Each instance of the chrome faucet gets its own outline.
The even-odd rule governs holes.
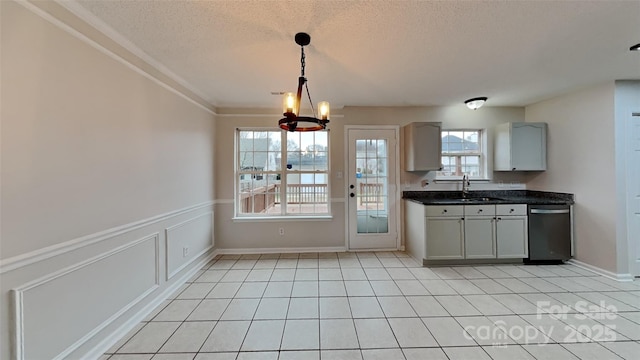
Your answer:
[[[462,180],[462,194],[463,198],[466,198],[468,194],[469,190],[470,183],[469,178],[467,174],[464,174]]]

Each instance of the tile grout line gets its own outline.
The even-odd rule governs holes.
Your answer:
[[[531,278],[536,278],[550,285],[550,289],[533,288],[536,291],[531,293],[536,294],[541,294],[548,297],[561,304],[565,304],[566,302],[556,298],[553,294],[571,294],[581,299],[585,299],[589,304],[591,301],[581,295],[584,293],[592,293],[599,294],[622,304],[627,304],[630,308],[634,308],[634,306],[622,300],[606,295],[608,293],[620,292],[622,293],[636,291],[636,290],[628,290],[617,288],[602,281],[598,281],[611,289],[594,288],[592,283],[591,285],[578,281],[578,287],[573,287],[570,289],[563,286],[563,281],[559,283],[555,281],[550,281],[549,278],[558,279],[565,279],[573,277],[579,277],[582,279],[598,279],[598,276],[586,276],[582,275],[570,276],[563,275],[553,271],[556,268],[547,270],[554,275],[543,275],[539,276],[534,274]],[[374,252],[377,260],[381,262],[384,266],[380,267],[364,267],[362,263],[361,258],[356,255],[355,257],[360,265],[360,267],[353,267],[353,269],[360,269],[364,274],[366,281],[373,293],[372,297],[376,297],[376,302],[383,312],[383,314],[387,324],[391,330],[399,349],[402,350],[400,343],[388,319],[390,319],[384,310],[380,301],[380,297],[394,297],[383,294],[378,295],[373,288],[371,282],[375,280],[367,273],[365,269],[384,269],[386,273],[395,286],[400,289],[401,295],[397,296],[403,299],[407,302],[412,310],[413,310],[432,336],[431,330],[426,325],[423,318],[418,315],[414,305],[413,305],[407,300],[408,295],[398,287],[397,281],[401,281],[406,280],[401,278],[395,278],[390,272],[390,268],[400,268],[409,269],[411,268],[394,253],[394,259],[401,262],[404,265],[400,267],[392,266],[386,266]],[[436,273],[440,281],[442,281],[447,284],[447,280],[463,280],[478,288],[482,293],[477,295],[488,296],[509,311],[514,313],[510,315],[506,314],[487,315],[478,309],[466,296],[475,295],[461,292],[460,289],[452,289],[457,293],[450,296],[458,296],[470,304],[472,308],[479,312],[481,317],[487,318],[489,315],[494,316],[516,316],[522,321],[528,322],[521,317],[522,313],[521,312],[517,312],[508,307],[504,302],[497,299],[494,295],[515,295],[532,305],[537,306],[537,304],[533,304],[533,302],[523,295],[528,293],[518,292],[514,291],[505,287],[510,293],[491,293],[475,284],[471,280],[478,279],[474,277],[468,277],[455,269],[455,267],[448,267],[453,271],[459,274],[463,278],[457,279],[444,278]],[[341,280],[345,293],[351,316],[352,323],[356,332],[356,339],[358,342],[358,346],[360,346],[360,342],[357,336],[357,331],[351,305],[349,301],[349,295],[346,288],[346,282],[343,270],[347,267],[342,267],[340,263],[340,258],[338,255],[338,268],[340,272]],[[150,323],[172,303],[181,300],[191,300],[189,299],[178,299],[178,297],[192,285],[195,284],[197,279],[205,273],[201,273],[200,276],[193,278],[186,282],[190,285],[172,298],[170,302],[154,315],[149,321],[143,322],[145,326]],[[318,267],[312,267],[312,269],[317,269],[317,285],[316,290],[318,294],[316,298],[316,305],[318,309],[318,317],[319,335],[321,329],[320,325],[322,318],[320,312],[320,301],[323,297],[320,293],[320,268],[319,259],[315,258],[318,263]],[[187,320],[188,318],[207,297],[214,288],[222,281],[217,281],[213,288],[202,297],[199,303],[187,316],[184,320],[180,321],[180,325],[176,329],[160,347],[156,353],[157,354],[160,350],[185,322],[192,321],[201,321],[199,320]],[[299,253],[296,259],[296,266],[294,272],[294,277],[289,296],[289,302],[287,306],[287,312],[284,319],[285,329],[288,318],[291,304],[291,300],[293,297],[293,291],[296,280],[297,270],[303,268],[299,268]],[[267,284],[263,290],[253,314],[251,322],[256,321],[255,317],[266,292],[268,284],[272,283],[273,276],[276,269],[277,262],[271,270],[271,274],[266,282]],[[251,275],[251,271],[256,269],[256,265],[260,258],[259,258],[253,263],[252,267],[243,279],[239,288],[234,293],[231,298],[230,303],[226,306],[221,315],[227,310],[229,305],[236,297],[241,288],[246,284],[251,282],[246,280]],[[438,296],[443,297],[447,295],[436,295],[432,294],[421,280],[426,280],[417,278],[416,274],[412,272],[413,276],[413,279],[406,279],[407,280],[416,281],[421,287],[425,289],[428,295],[415,295],[418,296],[430,296],[440,304],[442,303],[438,300]],[[246,260],[238,257],[226,270],[225,275],[222,275],[220,280],[238,263],[238,260]],[[442,316],[445,317],[452,317],[460,327],[462,325],[457,321],[457,317],[452,315],[450,311],[443,307],[445,311],[450,316]],[[144,326],[134,334],[125,342],[120,347],[124,346],[129,341],[144,328]],[[279,353],[282,352],[282,346],[284,335],[284,327],[280,342]],[[589,343],[596,343],[608,350],[612,351],[591,338]],[[619,313],[634,313],[638,311],[630,310],[619,311]],[[482,347],[486,354],[483,346],[477,343],[474,338],[475,345],[471,347]],[[321,355],[321,338],[318,338],[319,343],[318,350]],[[491,280],[504,287],[501,283],[495,281],[495,278],[487,277],[487,279]],[[434,339],[439,346],[440,349],[449,347],[447,346],[442,347],[434,336]],[[623,316],[626,320],[632,323],[636,323],[633,321],[628,319]],[[243,340],[245,342],[248,331],[248,329]],[[626,342],[635,342],[632,340],[623,340]],[[519,346],[523,349],[522,344],[516,344],[514,345]],[[117,349],[111,356],[115,355],[119,349]],[[508,278],[517,279],[514,275]],[[554,286],[558,289],[563,291],[555,291]],[[362,349],[360,347],[360,353],[363,357]],[[209,338],[213,329],[206,338]],[[522,266],[516,266],[516,268],[520,268]],[[560,345],[562,343],[553,342]],[[523,314],[527,316],[532,314]],[[477,315],[468,315],[472,317]],[[213,327],[217,326],[217,322]],[[204,343],[200,347],[201,350]],[[382,281],[389,281],[387,280],[379,280]],[[210,268],[214,265],[212,264],[209,268]],[[639,286],[638,291],[640,291],[640,287]],[[407,318],[413,318],[412,316]],[[570,351],[564,347],[567,351]],[[238,351],[238,357],[240,352]],[[475,269],[476,270],[482,272],[482,271]],[[236,269],[240,270],[244,269]],[[465,316],[457,316],[461,317]],[[616,341],[620,342],[624,341]]]

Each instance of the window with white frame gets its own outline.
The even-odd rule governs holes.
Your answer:
[[[472,179],[486,179],[486,165],[484,139],[484,131],[480,129],[470,129],[468,130],[444,130],[441,132],[442,142],[442,170],[437,172],[436,179],[458,179],[466,174]]]
[[[236,217],[309,216],[329,215],[329,156],[328,131],[302,132],[285,132],[280,130],[238,129],[236,136],[236,190]]]

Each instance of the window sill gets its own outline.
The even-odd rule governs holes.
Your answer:
[[[231,221],[238,222],[269,222],[276,221],[280,222],[285,221],[329,221],[333,219],[333,215],[302,215],[298,216],[294,215],[288,216],[261,216],[233,217]]]

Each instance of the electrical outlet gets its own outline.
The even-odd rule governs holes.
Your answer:
[[[183,247],[183,257],[187,257],[189,253],[189,248],[187,247]]]
[[[279,234],[280,236],[284,236],[285,233],[284,228],[280,227],[282,228],[279,228]]]

